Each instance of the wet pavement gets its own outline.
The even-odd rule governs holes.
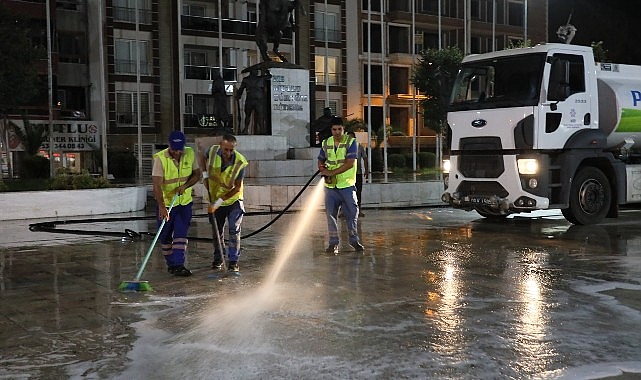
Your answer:
[[[139,242],[118,238],[31,232],[26,229],[32,221],[3,223],[0,242],[0,378],[15,379],[276,379],[632,379],[641,377],[641,210],[625,210],[620,218],[595,227],[570,226],[558,212],[511,218],[499,224],[481,219],[478,215],[446,208],[367,210],[359,223],[366,254],[357,254],[345,243],[339,256],[325,255],[326,231],[324,213],[311,211],[311,224],[305,227],[300,214],[287,214],[263,232],[243,240],[239,277],[210,270],[212,244],[206,240],[212,232],[205,218],[194,218],[187,265],[195,274],[188,278],[170,277],[158,252],[153,255],[142,276],[154,289],[147,293],[123,293],[116,290],[121,280],[132,280],[151,242],[151,236]],[[110,223],[87,223],[73,229],[154,231],[151,220]],[[274,215],[258,215],[245,217],[243,234],[259,229]],[[294,231],[302,227],[304,232],[298,242]],[[290,249],[288,260],[278,260]]]

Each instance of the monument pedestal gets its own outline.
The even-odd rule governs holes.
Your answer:
[[[244,68],[243,73],[254,71],[259,72],[261,76],[270,75],[265,84],[266,90],[264,108],[265,125],[272,136],[283,136],[287,138],[288,148],[306,148],[310,146],[309,126],[310,120],[310,83],[309,71],[301,66],[285,62],[268,61]]]

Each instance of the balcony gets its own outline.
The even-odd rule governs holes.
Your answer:
[[[210,32],[218,32],[218,18],[195,16],[182,15],[181,18],[182,28],[185,30],[192,30]],[[222,32],[227,33],[254,37],[256,33],[256,22],[246,21],[241,20],[223,19],[222,22]]]
[[[129,7],[113,7],[113,13],[114,21],[121,22],[136,23],[136,9]],[[138,22],[141,24],[151,24],[152,19],[151,16],[151,10],[138,8]]]
[[[138,121],[137,118],[138,117],[137,113],[133,112],[125,113],[127,112],[121,112],[117,114],[117,123],[119,127],[132,127],[137,126]],[[150,124],[151,114],[147,113],[143,113],[141,116],[141,125],[149,128]]]
[[[117,74],[132,75],[136,75],[136,60],[115,59],[115,73]],[[150,75],[150,66],[149,62],[145,61],[140,61],[140,75]]]
[[[314,37],[317,42],[325,42],[326,38],[325,37],[325,33],[327,33],[327,42],[337,43],[341,41],[341,30],[329,29],[326,31],[322,28],[318,28],[314,30]]]
[[[219,67],[185,65],[184,67],[185,79],[204,80],[213,80],[214,76],[219,72]],[[237,67],[223,67],[223,79],[227,82],[237,82]]]
[[[334,86],[339,85],[340,83],[340,75],[337,73],[329,73],[328,76],[328,82],[327,84]],[[315,79],[315,84],[318,85],[324,85],[326,84],[325,79],[325,74],[321,72],[316,72]]]

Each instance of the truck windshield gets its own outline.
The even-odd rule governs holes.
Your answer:
[[[540,96],[541,80],[546,54],[529,54],[517,56],[509,56],[464,63],[455,81],[448,111],[525,106],[533,106],[537,104]]]

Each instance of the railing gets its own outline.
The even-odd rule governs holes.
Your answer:
[[[330,73],[327,75],[328,79],[328,84],[331,85],[339,85],[340,81],[340,75],[336,73]],[[316,72],[315,79],[315,84],[318,85],[322,85],[326,84],[325,79],[325,74],[323,73]]]
[[[218,32],[218,18],[195,16],[182,15],[181,18],[182,28],[187,29],[214,32]],[[223,19],[222,22],[222,32],[227,33],[237,34],[251,36],[255,36],[256,32],[256,22],[239,20]]]
[[[114,21],[136,23],[136,9],[128,7],[113,7],[113,13]],[[138,8],[138,22],[141,24],[151,24],[151,10],[147,9],[142,9]]]
[[[219,67],[200,66],[186,65],[184,67],[185,79],[206,80],[212,80],[219,72]],[[223,67],[223,79],[226,81],[236,81],[237,75],[237,67]]]
[[[126,126],[136,126],[138,122],[137,117],[137,113],[132,112],[130,113],[117,113],[117,123],[119,127]],[[149,126],[151,117],[149,113],[142,113],[141,116],[141,125],[145,126]]]
[[[132,60],[117,59],[115,62],[115,74],[125,74],[136,75],[136,60]],[[149,62],[145,61],[140,61],[140,75],[149,75],[150,71]]]
[[[341,40],[341,30],[329,29],[327,31],[327,41],[330,42],[340,42]],[[325,29],[321,28],[318,28],[314,29],[314,36],[315,40],[321,42],[325,42]]]

